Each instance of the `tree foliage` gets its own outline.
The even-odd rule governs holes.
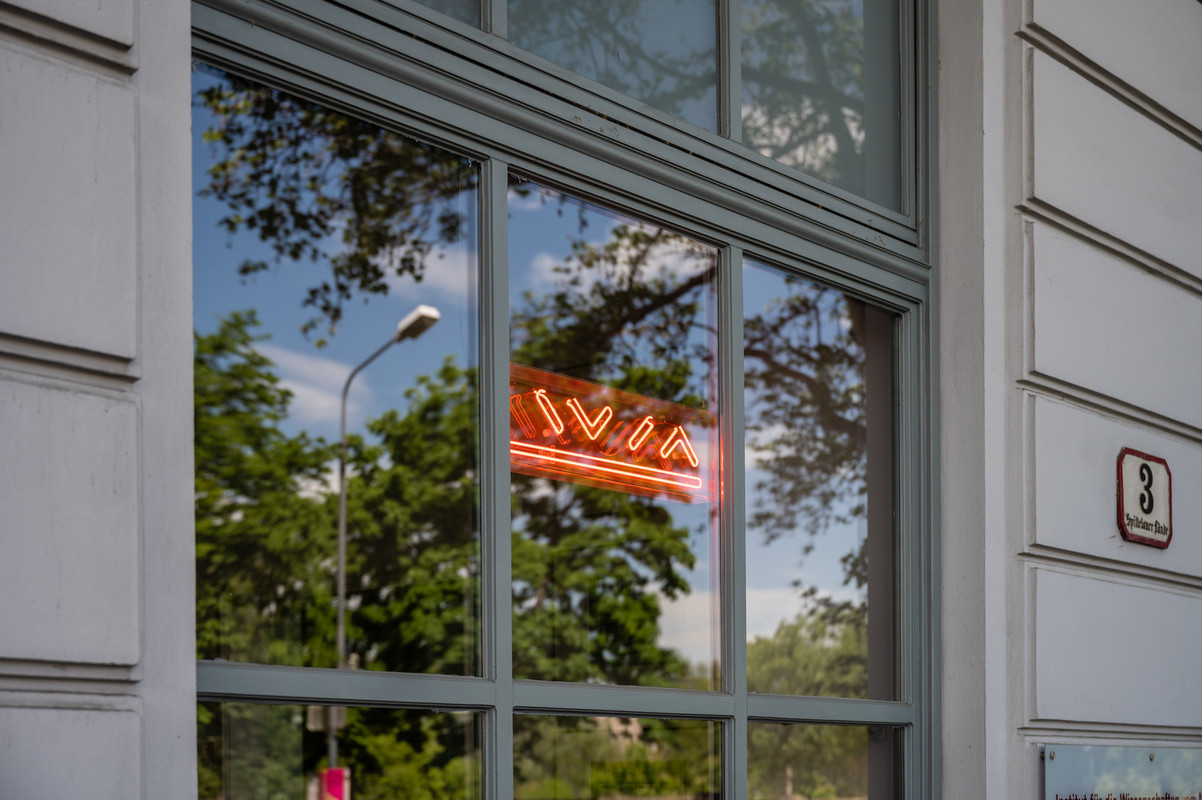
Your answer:
[[[867,135],[881,135],[865,128],[865,4],[844,0],[749,0],[742,5],[741,122],[742,142],[763,154],[843,188],[862,193],[865,187],[865,143]],[[717,53],[713,33],[703,24],[673,26],[670,22],[686,18],[694,22],[713,7],[685,0],[621,0],[602,4],[583,0],[510,0],[511,35],[519,46],[666,112],[702,126],[716,127],[717,87]],[[868,11],[889,15],[887,3]]]
[[[778,798],[845,798],[866,796],[867,754],[864,727],[856,726],[752,724],[748,733],[748,795],[759,800]],[[822,614],[802,614],[780,625],[772,637],[758,637],[748,645],[748,681],[764,693],[836,697],[864,697],[867,684],[866,629],[861,615],[846,615],[834,623]]]
[[[420,281],[439,244],[459,242],[466,234],[471,220],[470,197],[478,182],[478,171],[465,159],[447,157],[444,152],[325,107],[234,76],[225,76],[223,80],[200,91],[197,100],[217,121],[203,136],[221,156],[209,170],[209,183],[200,192],[225,204],[228,210],[219,223],[227,232],[251,231],[271,247],[276,263],[308,261],[329,265],[329,278],[308,289],[302,304],[314,312],[305,324],[306,332],[325,322],[332,330],[341,320],[346,302],[356,297],[387,294],[389,279],[405,277]],[[238,270],[244,277],[269,269],[268,261],[244,260]]]
[[[256,350],[255,316],[248,311],[225,318],[216,333],[196,338],[198,655],[300,666],[333,666],[335,488],[328,479],[336,452],[322,440],[282,432],[290,398],[268,360]],[[281,265],[317,261],[329,275],[299,300],[311,313],[305,328],[338,326],[348,301],[385,295],[394,279],[420,280],[441,249],[462,240],[470,221],[461,199],[475,189],[476,171],[463,160],[329,110],[234,78],[203,90],[198,99],[219,121],[205,136],[219,154],[204,192],[226,204],[225,231],[254,231]],[[352,436],[349,457],[348,648],[352,665],[362,669],[479,674],[478,390],[475,371],[449,362],[407,392],[406,405],[369,422],[365,436]],[[688,686],[702,680],[676,651],[661,644],[661,603],[688,594],[694,533],[663,500],[514,475],[512,498],[514,675],[520,677],[633,685]],[[546,292],[527,294],[511,313],[515,361],[694,407],[708,406],[714,395],[716,252],[667,229],[623,222],[608,228],[602,241],[589,241],[582,216],[580,232]],[[746,320],[746,382],[755,399],[747,436],[764,473],[751,523],[768,541],[799,531],[816,537],[828,524],[864,514],[863,339],[854,304],[798,281],[768,308]],[[349,715],[347,757],[380,791],[435,798],[464,796],[470,746],[452,718],[394,718],[381,709],[360,709]],[[854,681],[863,667],[862,616],[831,613],[783,626],[769,644],[751,645],[774,687],[803,694],[840,693],[813,681]],[[651,726],[624,763],[570,782],[576,794],[640,794],[630,786],[659,786],[652,793],[705,792],[681,776],[669,751],[690,752],[681,736]],[[550,730],[533,725],[518,741],[533,753],[521,774],[529,798],[549,796],[559,781],[537,754]],[[864,583],[863,550],[845,558],[848,582]],[[321,737],[304,734],[306,770],[320,763]],[[244,276],[264,270],[266,262],[246,261],[238,268]],[[295,717],[270,724],[295,729]]]
[[[262,662],[333,666],[333,618],[329,611],[332,597],[327,568],[333,545],[333,516],[322,487],[331,452],[323,441],[285,434],[279,426],[287,416],[290,393],[280,385],[269,360],[255,349],[255,313],[239,312],[222,321],[216,333],[196,336],[194,366],[195,515],[197,550],[197,650],[203,658],[236,658]]]

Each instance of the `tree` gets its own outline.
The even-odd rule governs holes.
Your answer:
[[[752,724],[748,733],[748,794],[757,800],[791,799],[798,795],[809,798],[839,798],[867,796],[867,742],[863,726]],[[835,624],[820,614],[802,614],[780,625],[772,637],[758,637],[748,645],[748,681],[762,692],[808,696],[864,697],[866,684],[866,627],[863,615],[849,614]]]
[[[325,484],[332,448],[301,434],[289,438],[278,428],[290,402],[268,360],[255,350],[254,314],[240,312],[223,321],[216,333],[196,337],[196,388],[198,585],[198,651],[204,657],[330,667],[333,497]],[[410,391],[407,412],[391,411],[367,426],[378,445],[352,439],[349,646],[355,663],[362,668],[471,673],[477,549],[474,466],[476,392],[471,371],[448,364]],[[544,564],[542,605],[522,609],[525,588],[515,588],[517,661],[552,657],[563,679],[660,684],[685,671],[680,657],[658,645],[658,601],[647,589],[656,579],[683,587],[672,564],[692,556],[662,510],[649,500],[574,485],[555,500],[564,505],[556,535],[515,536],[521,563],[535,569]],[[447,714],[390,727],[391,710],[351,709],[344,757],[358,777],[385,776],[383,786],[406,780],[404,769],[448,769],[464,756],[462,724]],[[289,715],[261,719],[253,707],[220,711],[249,737],[269,722],[279,741],[304,738]],[[514,494],[525,516],[542,519],[548,496],[532,484]],[[286,747],[256,771],[233,767],[258,782],[291,769]],[[306,764],[317,767],[322,743],[310,737]],[[565,659],[554,655],[560,639],[581,645]],[[221,728],[213,710],[201,719],[202,729]],[[281,621],[296,618],[306,622],[283,631]],[[594,607],[589,614],[574,613],[581,603]],[[405,768],[385,757],[405,756]]]
[[[303,434],[285,435],[279,425],[287,417],[290,393],[281,387],[270,360],[257,351],[254,312],[237,312],[222,320],[216,333],[195,336],[195,399],[197,574],[197,645],[199,657],[305,666],[333,666],[333,569],[335,496],[326,482],[334,449]],[[475,554],[470,512],[464,526],[460,512],[474,503],[474,485],[456,488],[455,464],[381,465],[382,448],[355,438],[352,459],[358,487],[354,507],[357,536],[351,573],[359,578],[350,594],[352,643],[360,666],[415,671],[461,671],[467,642],[464,579],[457,568]],[[317,769],[325,752],[325,735],[304,730],[303,708],[205,703],[198,712],[202,796],[304,797],[303,775]],[[440,800],[465,797],[470,758],[464,721],[453,715],[349,708],[342,762],[353,770],[357,797],[384,798],[403,786],[408,796]],[[385,443],[404,450],[407,433],[426,423],[435,425],[452,454],[471,433],[452,436],[456,423],[473,429],[474,391],[461,380],[466,373],[449,365],[424,384],[432,394],[418,397],[406,418],[393,413],[372,425]],[[412,494],[396,496],[397,482],[407,483]],[[409,518],[397,520],[398,508]]]
[[[277,263],[307,261],[329,264],[329,279],[309,289],[302,305],[314,309],[304,328],[308,332],[325,322],[332,331],[341,319],[346,302],[357,297],[387,294],[389,277],[423,278],[428,259],[437,255],[437,245],[458,242],[466,233],[479,172],[466,160],[324,107],[231,75],[200,91],[196,100],[218,120],[203,136],[222,156],[209,170],[209,183],[200,194],[217,198],[230,209],[219,223],[227,232],[254,231],[272,250]],[[247,277],[270,268],[264,260],[246,260],[238,268]]]
[[[459,158],[252,83],[230,78],[228,83],[203,91],[199,100],[222,120],[207,137],[222,153],[207,190],[231,209],[222,224],[229,230],[254,230],[271,245],[282,264],[322,256],[339,219],[346,218],[342,247],[330,260],[330,280],[312,288],[304,301],[316,314],[307,324],[336,326],[346,299],[387,294],[389,274],[421,278],[430,253],[463,235],[465,220],[454,200],[473,187],[477,174]],[[833,523],[862,515],[864,461],[862,308],[830,291],[795,280],[774,306],[745,320],[747,387],[762,400],[747,432],[771,477],[758,489],[776,510],[758,509],[751,523],[771,537],[800,529],[814,535]],[[515,360],[609,383],[638,392],[697,406],[714,377],[704,344],[688,334],[705,328],[699,292],[713,291],[713,261],[676,284],[653,269],[664,255],[705,259],[699,245],[669,230],[617,224],[603,244],[589,243],[582,230],[570,258],[556,268],[562,279],[554,292],[528,297],[514,315]],[[392,184],[405,185],[403,200],[381,202],[380,195]],[[335,163],[346,172],[344,180],[333,177]],[[526,183],[514,189],[528,196],[534,189]],[[353,232],[369,230],[378,235],[359,239]],[[262,269],[261,262],[241,269]]]
[[[384,295],[396,276],[419,280],[439,248],[459,240],[467,224],[458,199],[474,190],[475,171],[461,159],[249,83],[233,80],[204,91],[200,99],[222,120],[207,137],[221,153],[207,190],[227,204],[226,230],[255,230],[283,264],[314,260],[328,265],[330,279],[310,289],[302,302],[313,314],[305,325],[336,328],[348,300]],[[289,397],[253,345],[252,316],[228,320],[215,338],[197,339],[198,642],[201,656],[332,667],[332,502],[325,478],[333,452],[324,443],[279,432]],[[449,363],[409,391],[407,410],[390,412],[368,424],[368,437],[351,437],[348,650],[359,668],[475,673],[478,555],[475,372]],[[659,643],[660,602],[689,592],[690,526],[679,522],[669,501],[522,476],[513,476],[514,666],[517,677],[666,686],[694,681],[680,655]],[[714,310],[716,251],[666,229],[624,222],[609,226],[601,243],[585,238],[583,216],[580,233],[549,291],[528,295],[513,309],[514,360],[694,407],[708,405],[716,382]],[[864,468],[862,342],[854,305],[808,284],[795,283],[769,309],[746,320],[746,379],[761,406],[750,419],[749,440],[763,455],[765,504],[751,521],[769,539],[798,532],[818,536],[832,519],[861,516]],[[388,751],[429,754],[440,770],[464,755],[463,739],[444,721],[431,727],[412,723],[350,745],[355,760]],[[845,558],[849,581],[863,582],[863,552]],[[809,642],[818,649],[841,641],[820,637]],[[266,268],[256,261],[240,267],[244,275]],[[841,668],[816,658],[814,669]],[[361,711],[367,721],[384,712]]]
[[[863,193],[865,171],[864,144],[867,135],[879,135],[878,131],[867,131],[864,122],[864,9],[843,0],[754,0],[744,5],[742,83],[744,96],[742,122],[744,142],[761,153],[835,185]]]
[[[253,312],[238,312],[223,320],[215,333],[195,336],[194,398],[197,570],[197,649],[200,657],[325,666],[334,666],[332,596],[326,565],[333,546],[333,517],[322,486],[332,451],[320,440],[285,435],[278,426],[287,416],[290,393],[281,387],[268,359],[254,349],[256,317]]]

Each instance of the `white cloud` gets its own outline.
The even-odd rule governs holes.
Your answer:
[[[569,281],[577,281],[572,290],[575,294],[586,295],[597,282],[616,280],[612,267],[595,266],[589,269],[581,269],[575,262],[568,272],[556,271],[564,265],[568,256],[542,251],[531,258],[525,270],[525,286],[537,292],[548,287],[566,287]],[[705,258],[670,247],[655,249],[642,265],[641,276],[647,279],[666,278],[671,283],[682,283],[706,268]],[[627,245],[614,255],[620,274],[625,276],[627,266],[637,255],[632,247]],[[605,243],[589,242],[590,246],[599,250],[604,248]]]
[[[552,190],[538,189],[531,191],[524,196],[518,194],[511,188],[508,193],[507,202],[508,209],[511,211],[528,212],[541,210],[548,202],[555,202],[557,195]]]
[[[553,283],[558,278],[563,277],[555,272],[555,268],[562,263],[561,259],[546,251],[537,254],[531,259],[528,270],[528,282],[535,287]]]
[[[260,353],[271,359],[284,377],[307,384],[325,386],[336,386],[340,388],[350,370],[350,366],[336,360],[306,353],[297,352],[274,344],[265,343],[258,346]]]
[[[788,431],[784,423],[778,423],[757,431],[748,431],[745,444],[745,468],[749,470],[765,468],[775,455],[771,450],[761,450],[754,448],[757,443],[769,444],[777,441]]]
[[[661,612],[660,623],[661,628],[660,645],[677,650],[684,658],[693,663],[708,663],[717,657],[719,643],[719,610],[714,592],[696,590],[673,601],[660,595]]]
[[[747,640],[750,641],[757,637],[771,637],[782,622],[789,621],[814,605],[813,601],[802,597],[795,588],[782,589],[748,589],[746,601]],[[855,590],[846,586],[832,592],[819,591],[818,596],[825,598],[830,598],[839,602],[854,601],[861,598]]]
[[[302,423],[329,422],[338,423],[342,387],[351,369],[350,365],[329,358],[293,351],[273,344],[261,344],[258,349],[275,363],[283,386],[293,393],[290,409],[292,417]],[[348,397],[348,414],[369,403],[372,396],[370,386],[365,376],[360,375],[352,387]]]
[[[387,278],[388,292],[417,301],[432,301],[431,295],[462,302],[475,294],[477,264],[476,255],[469,243],[460,243],[449,247],[437,246],[425,259],[421,282],[417,281],[410,275],[400,276],[390,273]]]
[[[746,600],[746,630],[748,642],[758,636],[771,636],[782,621],[792,618],[803,609],[803,602],[796,590],[789,588],[781,589],[748,589]]]

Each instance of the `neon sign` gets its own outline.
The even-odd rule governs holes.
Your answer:
[[[708,441],[715,426],[710,412],[635,394],[521,364],[511,364],[510,397],[511,425],[511,468],[517,473],[689,502],[711,501],[714,493],[708,464],[698,454],[694,441]],[[701,450],[704,457],[710,448]]]

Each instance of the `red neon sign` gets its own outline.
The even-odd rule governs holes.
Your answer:
[[[709,412],[636,394],[520,364],[511,364],[510,400],[511,418],[511,469],[522,474],[620,490],[645,496],[664,497],[685,502],[706,502],[714,495],[708,462],[699,456],[694,441],[707,441],[714,429],[714,417]]]

